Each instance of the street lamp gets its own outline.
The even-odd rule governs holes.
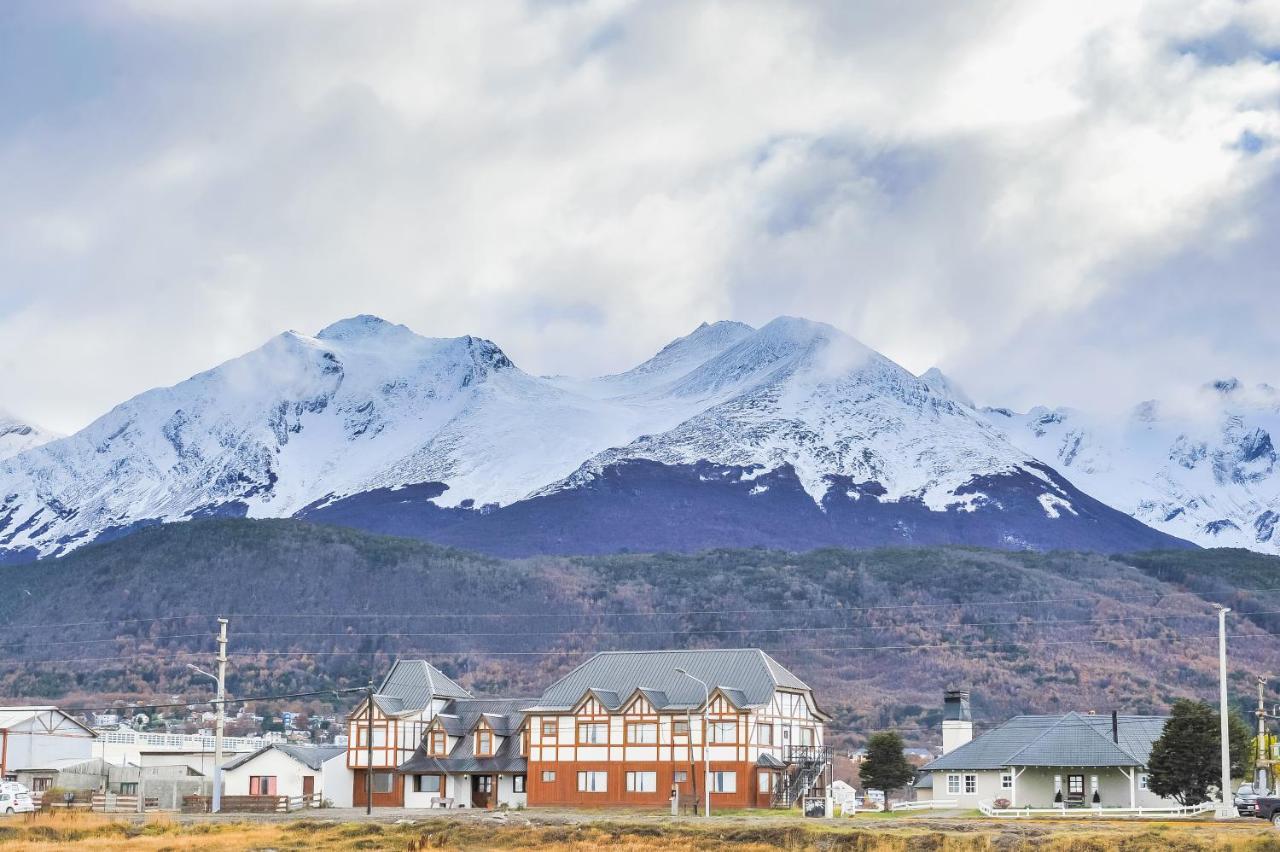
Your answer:
[[[188,662],[187,667],[196,673],[214,680],[217,686],[217,694],[216,707],[217,719],[215,733],[215,763],[213,775],[213,788],[211,808],[211,813],[219,813],[221,808],[221,792],[222,781],[221,777],[223,758],[223,737],[225,718],[224,681],[218,676],[203,670]]]
[[[711,773],[709,766],[708,741],[709,729],[708,715],[709,709],[709,688],[707,683],[701,679],[691,674],[682,668],[675,668],[676,673],[683,675],[701,684],[704,690],[702,747],[704,767],[704,792],[705,798],[704,817],[710,818]],[[690,736],[690,748],[692,748],[692,740]]]

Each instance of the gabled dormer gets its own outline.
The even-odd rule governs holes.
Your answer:
[[[473,754],[478,757],[488,757],[496,754],[499,738],[486,718],[482,715],[477,722],[473,730]]]
[[[451,749],[450,738],[442,719],[438,714],[427,729],[424,735],[424,746],[428,755],[440,758],[447,757]]]

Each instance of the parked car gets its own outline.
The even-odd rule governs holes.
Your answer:
[[[1280,828],[1280,797],[1263,795],[1257,797],[1254,804],[1254,809],[1251,815],[1269,821],[1278,828]]]
[[[1234,805],[1240,816],[1249,817],[1255,816],[1257,809],[1257,802],[1260,796],[1264,795],[1267,791],[1263,790],[1255,790],[1255,785],[1247,782],[1240,785],[1234,796]]]
[[[24,791],[0,791],[0,814],[9,815],[19,813],[33,813],[35,809],[29,792]]]

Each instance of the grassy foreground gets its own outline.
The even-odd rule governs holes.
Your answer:
[[[1280,832],[1257,820],[1218,825],[1210,822],[1153,823],[1034,821],[905,820],[895,823],[852,820],[829,823],[661,823],[585,818],[580,822],[549,824],[494,824],[484,821],[435,817],[408,824],[327,821],[311,819],[271,822],[183,822],[160,815],[140,824],[130,819],[81,814],[74,816],[41,814],[33,818],[0,820],[0,850],[200,850],[402,850],[449,849],[618,850],[622,852],[637,850],[853,850],[857,852],[991,852],[1020,849],[1066,852],[1196,850],[1234,852],[1280,852]]]

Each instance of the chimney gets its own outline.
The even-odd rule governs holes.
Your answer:
[[[944,755],[970,742],[973,737],[973,728],[969,702],[970,694],[965,690],[948,690],[944,694],[943,737],[942,749]]]
[[[1113,710],[1111,716],[1113,742],[1118,744],[1118,712]]]

